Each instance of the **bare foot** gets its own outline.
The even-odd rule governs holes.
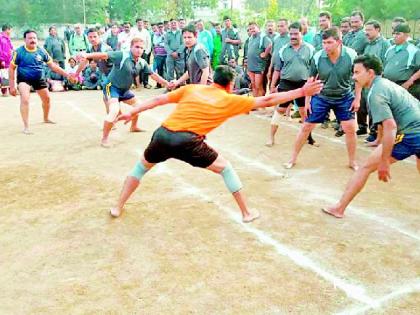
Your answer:
[[[342,218],[344,217],[344,213],[339,211],[337,208],[331,207],[326,207],[322,208],[322,210],[324,213],[328,214],[337,218]]]
[[[294,162],[286,162],[288,163],[284,163],[283,166],[285,169],[290,169],[294,167],[296,163]]]
[[[349,164],[349,168],[353,170],[353,171],[357,171],[359,168],[359,164],[358,166],[357,162],[353,162]]]
[[[111,144],[109,140],[107,139],[102,139],[101,142],[101,146],[105,148],[111,148],[112,145]]]
[[[22,130],[23,134],[27,135],[31,135],[34,133],[28,129],[30,128],[24,128],[23,132]]]
[[[274,146],[274,141],[272,140],[268,140],[265,145],[265,146],[270,147]]]
[[[44,123],[49,124],[56,124],[56,122],[52,121],[49,119],[44,119]]]
[[[243,217],[242,221],[244,222],[242,223],[249,223],[259,218],[260,216],[259,212],[257,211],[253,211],[255,212],[249,212],[249,214]]]
[[[122,211],[121,211],[117,208],[111,208],[109,213],[110,213],[111,216],[115,218],[119,217],[121,215]]]
[[[146,131],[137,127],[133,128],[134,127],[130,128],[130,132],[143,132]]]

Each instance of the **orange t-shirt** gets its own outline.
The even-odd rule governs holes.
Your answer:
[[[199,135],[205,135],[222,124],[226,120],[236,115],[249,113],[252,109],[255,103],[255,98],[230,94],[224,90],[213,85],[209,86],[203,85],[196,85],[192,84],[181,88],[168,94],[169,102],[173,103],[177,103],[177,107],[163,123],[162,125],[172,131],[187,131],[195,133]]]

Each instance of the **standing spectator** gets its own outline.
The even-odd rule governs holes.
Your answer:
[[[373,55],[379,58],[383,64],[385,60],[385,53],[390,48],[390,44],[381,34],[381,26],[379,22],[374,20],[366,22],[365,27],[366,35],[369,41],[364,51],[364,55]],[[377,126],[373,126],[371,117],[369,117],[369,121],[370,131],[369,135],[365,141],[371,145],[375,146],[380,143],[374,141],[377,139]],[[361,102],[361,107],[357,114],[358,123],[365,123],[368,115],[368,111],[367,106],[362,106],[363,102]],[[367,94],[364,89],[362,92],[362,97],[365,98],[364,101],[366,103]]]
[[[166,73],[168,82],[174,80],[174,71],[176,74],[176,79],[179,79],[185,71],[184,50],[185,46],[184,47],[183,39],[181,31],[178,27],[178,23],[175,19],[171,19],[170,24],[170,29],[165,35],[165,49],[167,54],[166,65],[167,73]]]
[[[275,64],[275,63],[278,59],[279,50],[284,46],[290,42],[289,29],[289,23],[287,19],[283,18],[280,18],[277,25],[278,33],[279,31],[278,36],[274,38],[273,42],[272,55],[270,63],[270,81],[272,81],[272,74],[274,70]],[[271,85],[277,86],[278,82],[271,82]]]
[[[115,24],[114,23],[111,27],[111,31],[109,35],[106,40],[106,44],[111,47],[113,51],[116,51],[118,47],[118,41],[119,27]]]
[[[186,49],[186,67],[187,71],[177,80],[172,84],[172,88],[179,86],[188,80],[192,84],[203,84],[203,85],[211,83],[210,69],[210,65],[209,56],[207,51],[204,46],[198,43],[197,33],[194,25],[191,24],[184,28],[182,32],[185,45]]]
[[[307,18],[305,17],[301,17],[299,21],[302,27],[302,29],[303,41],[312,45],[314,36],[314,32],[309,28],[309,23]]]
[[[66,49],[64,40],[58,37],[57,32],[57,30],[55,26],[50,26],[49,29],[49,35],[46,39],[44,45],[44,47],[49,54],[53,59],[53,60],[58,61],[59,66],[64,69],[65,65],[66,53]]]
[[[249,41],[247,55],[248,70],[248,74],[251,80],[252,89],[253,97],[264,96],[266,92],[263,87],[263,82],[264,70],[267,64],[270,60],[269,58],[272,46],[271,40],[261,32],[258,26],[255,22],[251,22],[249,25],[251,33],[252,34]]]
[[[124,22],[123,26],[123,30],[118,34],[118,46],[117,50],[123,51],[125,50],[129,50],[130,48],[132,37],[133,39],[131,28],[131,23],[129,22]]]
[[[70,25],[66,25],[66,27],[64,31],[64,38],[67,43],[68,45],[71,37],[74,33],[74,32],[70,27]]]
[[[222,50],[222,31],[220,23],[215,23],[214,26],[215,30],[215,34],[213,37],[213,55],[211,59],[212,64],[212,68],[214,69],[219,65],[221,52]]]
[[[349,32],[350,34],[351,28],[350,17],[345,17],[341,20],[340,25],[340,30],[342,34],[343,40],[343,45],[347,46],[347,43],[348,39],[347,39]]]
[[[0,33],[0,83],[1,91],[3,96],[7,96],[7,92],[9,85],[9,77],[8,70],[10,66],[10,63],[12,59],[13,46],[10,39],[11,34],[12,30],[12,26],[9,24],[4,24],[2,27],[2,33]]]
[[[351,15],[350,20],[352,30],[349,34],[347,42],[347,46],[355,50],[358,55],[362,55],[366,46],[367,46],[368,42],[364,28],[364,16],[362,12],[358,11],[353,11]]]
[[[182,33],[183,28],[184,29],[186,25],[186,20],[184,18],[180,18],[179,20],[178,18],[179,27]]]
[[[164,74],[165,66],[167,55],[165,48],[165,41],[164,24],[159,22],[154,33],[153,38],[153,49],[154,59],[153,70],[158,73],[161,77],[165,77]],[[160,88],[162,87],[160,83],[157,83],[156,88]]]
[[[99,68],[98,69],[97,63],[96,61],[92,59],[89,63],[89,67],[86,68],[83,75],[84,79],[83,84],[83,88],[89,90],[95,90],[100,89],[102,88],[103,78],[104,80],[103,75]]]
[[[144,47],[144,51],[142,56],[140,57],[143,59],[147,62],[148,66],[150,63],[150,59],[152,47],[151,37],[150,32],[146,29],[144,21],[142,18],[137,18],[136,21],[137,29],[134,30],[133,34],[133,38],[139,38],[143,40]],[[147,68],[143,67],[140,69],[142,69],[139,75],[144,87],[150,90],[151,86],[149,83],[149,75],[147,71],[143,71]]]
[[[420,50],[414,45],[408,42],[410,30],[409,24],[401,23],[394,28],[394,41],[395,45],[391,46],[386,53],[385,58],[383,76],[388,79],[396,83],[409,91],[414,96],[418,99],[420,99]]]
[[[230,17],[226,16],[223,19],[226,27],[222,31],[222,51],[220,57],[220,64],[226,65],[228,60],[232,58],[235,58],[238,63],[239,56],[239,48],[241,44],[240,34],[237,29],[233,27]]]
[[[315,35],[313,39],[313,43],[312,44],[316,51],[318,51],[322,49],[322,34],[325,30],[330,28],[331,26],[331,22],[332,18],[331,13],[327,12],[329,11],[324,11],[319,14],[319,20],[318,18],[319,24],[319,30]]]
[[[86,34],[84,34],[82,30],[82,26],[80,24],[76,24],[74,30],[75,28],[75,32],[71,35],[69,42],[69,47],[70,55],[73,56],[81,52],[86,52],[89,46],[88,40]]]
[[[201,19],[196,22],[196,26],[198,33],[198,43],[202,44],[207,50],[210,56],[214,55],[213,54],[214,47],[213,42],[213,37],[211,33],[207,30],[204,28],[204,24],[202,20]]]

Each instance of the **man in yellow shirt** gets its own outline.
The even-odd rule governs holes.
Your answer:
[[[218,127],[226,120],[236,115],[249,113],[253,109],[271,106],[287,102],[299,97],[310,96],[319,93],[322,88],[322,82],[311,79],[301,88],[289,91],[256,98],[230,94],[234,84],[234,72],[227,66],[218,66],[215,71],[212,85],[188,85],[170,93],[158,96],[135,106],[129,113],[118,116],[117,120],[123,120],[127,123],[140,112],[162,105],[170,103],[176,103],[177,107],[172,113],[153,134],[151,141],[140,160],[128,176],[124,184],[117,206],[111,209],[110,214],[114,217],[118,217],[122,212],[125,203],[138,186],[142,177],[156,164],[165,161],[170,158],[181,160],[195,167],[205,168],[221,175],[227,187],[232,194],[241,211],[243,223],[251,222],[259,217],[259,212],[250,212],[241,191],[242,184],[238,176],[230,163],[204,141],[207,133]]]

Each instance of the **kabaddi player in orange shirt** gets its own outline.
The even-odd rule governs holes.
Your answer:
[[[154,133],[150,142],[143,155],[126,179],[117,205],[109,211],[114,218],[121,215],[125,203],[138,186],[142,177],[156,164],[171,158],[181,160],[195,167],[205,168],[221,175],[228,189],[232,194],[241,211],[243,223],[251,222],[259,217],[259,213],[248,209],[244,196],[241,192],[242,184],[237,174],[228,160],[227,160],[205,143],[206,134],[219,126],[228,119],[239,114],[248,114],[251,110],[289,102],[296,98],[318,94],[322,88],[322,82],[311,79],[301,88],[287,92],[275,93],[257,98],[230,94],[234,84],[234,74],[228,66],[218,66],[215,71],[212,85],[188,85],[172,92],[158,96],[137,105],[129,113],[118,116],[117,120],[124,120],[127,124],[135,116],[141,112],[164,104],[176,103],[177,107]]]

